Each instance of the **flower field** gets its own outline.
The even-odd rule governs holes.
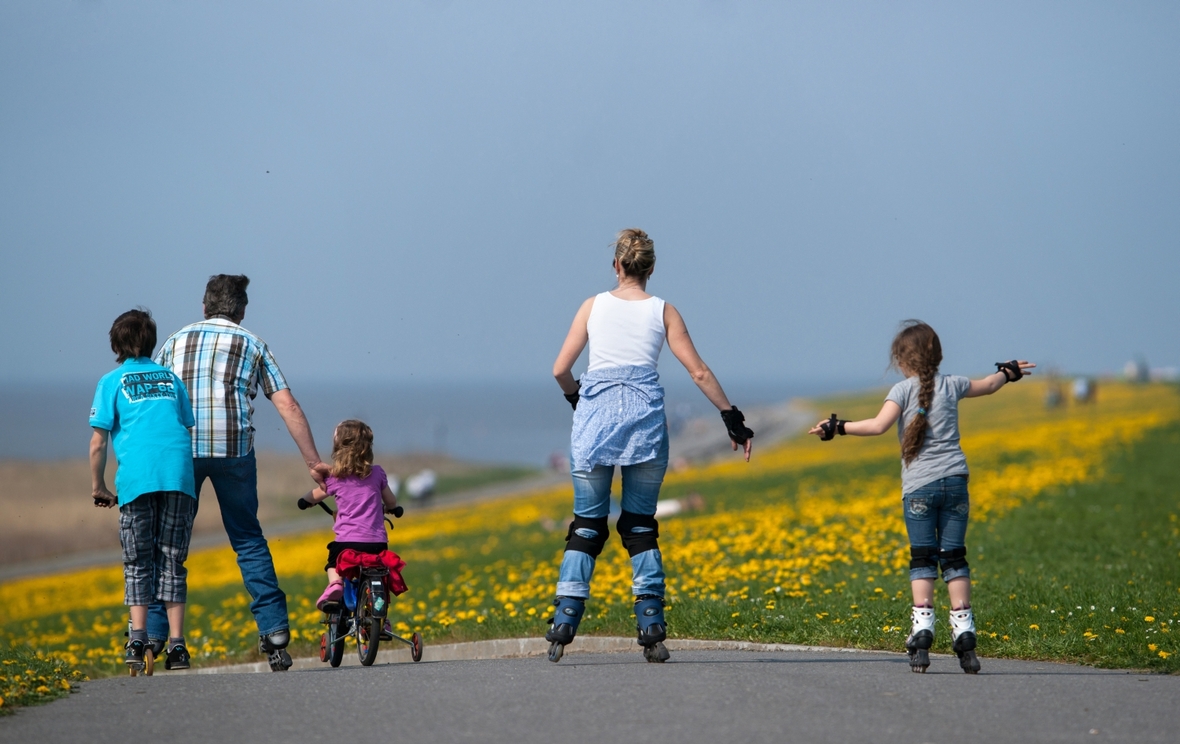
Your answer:
[[[1030,381],[961,405],[964,448],[971,466],[972,524],[967,538],[982,655],[1074,660],[1103,665],[1180,671],[1180,535],[1180,457],[1180,395],[1174,386],[1103,384],[1097,403],[1046,410],[1043,385]],[[828,443],[802,436],[756,452],[749,465],[734,458],[668,475],[664,498],[701,494],[706,511],[661,521],[661,543],[668,571],[670,634],[675,637],[712,637],[900,649],[909,623],[908,546],[901,514],[897,439],[892,432],[876,439],[844,438]],[[405,515],[391,534],[391,547],[406,559],[409,591],[392,604],[391,619],[400,632],[421,631],[430,642],[544,634],[572,498],[569,486],[455,509]],[[119,671],[125,622],[120,565],[0,584],[0,642],[25,644],[98,675]],[[191,555],[188,637],[197,664],[255,658],[255,630],[232,551],[225,547]],[[322,568],[330,535],[327,517],[317,510],[320,532],[271,540],[276,565],[289,600],[293,632],[303,651],[310,654],[323,627],[312,603],[324,586]],[[582,633],[633,634],[628,556],[615,539],[601,555]],[[881,394],[821,403],[849,419],[876,413]],[[945,610],[941,609],[936,651],[949,649]]]

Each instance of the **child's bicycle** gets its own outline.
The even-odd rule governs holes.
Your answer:
[[[361,665],[370,666],[376,660],[380,640],[396,640],[409,645],[413,662],[421,661],[423,646],[421,635],[415,631],[409,640],[385,630],[389,599],[386,581],[390,569],[383,567],[359,567],[355,578],[341,577],[344,581],[342,602],[325,605],[323,622],[328,628],[321,636],[320,659],[337,668],[343,660],[345,640],[351,636],[355,639]],[[400,505],[391,512],[396,518],[402,517],[403,509]],[[322,501],[319,506],[335,518],[335,513]],[[393,529],[393,523],[387,519],[389,526]]]

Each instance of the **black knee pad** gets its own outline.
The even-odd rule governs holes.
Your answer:
[[[575,515],[574,519],[569,528],[566,539],[567,543],[566,550],[572,550],[585,553],[596,558],[601,552],[609,536],[609,529],[607,517],[595,518],[588,518]]]
[[[911,546],[910,550],[911,552],[910,569],[928,568],[938,568],[939,547],[935,546],[919,547]]]
[[[624,546],[628,551],[629,555],[634,556],[649,550],[658,549],[658,522],[653,515],[643,515],[622,511],[616,526]]]
[[[967,551],[965,547],[961,547],[947,551],[941,551],[939,554],[941,565],[943,571],[954,570],[959,570],[968,568],[968,563],[966,559]]]

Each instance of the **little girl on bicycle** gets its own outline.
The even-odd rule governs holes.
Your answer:
[[[857,421],[838,420],[834,414],[808,431],[827,442],[836,435],[875,436],[886,433],[898,420],[902,455],[903,511],[911,550],[910,575],[913,600],[911,632],[905,643],[913,672],[926,672],[934,636],[933,587],[941,566],[951,605],[950,617],[952,645],[964,672],[975,674],[981,668],[975,653],[976,633],[970,602],[971,585],[965,542],[969,511],[967,462],[959,444],[958,407],[959,399],[989,395],[1031,373],[1034,364],[1020,360],[997,363],[997,372],[978,380],[938,374],[942,353],[939,337],[928,324],[908,319],[892,342],[891,364],[907,378],[892,388],[876,418]]]
[[[343,551],[351,549],[366,554],[378,555],[389,548],[383,515],[397,507],[397,500],[389,485],[386,473],[379,465],[373,465],[373,433],[370,427],[358,420],[347,420],[340,423],[334,431],[331,474],[326,478],[326,487],[317,487],[299,500],[300,509],[305,509],[322,501],[329,495],[335,497],[336,509],[334,529],[336,539],[328,544],[327,572],[328,584],[317,602],[317,608],[323,610],[326,605],[340,602],[343,596],[343,581],[336,569],[337,559]]]

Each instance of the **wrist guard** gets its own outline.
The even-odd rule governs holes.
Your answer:
[[[728,435],[730,439],[740,445],[744,445],[748,439],[753,438],[754,432],[744,425],[744,415],[736,406],[732,406],[730,410],[721,411],[720,414],[726,426]]]
[[[300,497],[297,503],[299,510],[307,510],[315,505],[304,498]]]
[[[1007,382],[1015,382],[1019,380],[1024,376],[1017,360],[1011,360],[1006,362],[995,363],[997,370],[1003,373]]]
[[[836,414],[833,412],[828,420],[820,424],[822,432],[821,441],[831,441],[837,434],[841,436],[846,435],[845,426],[848,422],[845,420],[838,419]]]
[[[571,394],[564,394],[564,398],[570,403],[572,409],[576,411],[577,406],[580,399],[580,393],[579,391]],[[581,384],[579,380],[577,384],[580,392],[580,389]]]

